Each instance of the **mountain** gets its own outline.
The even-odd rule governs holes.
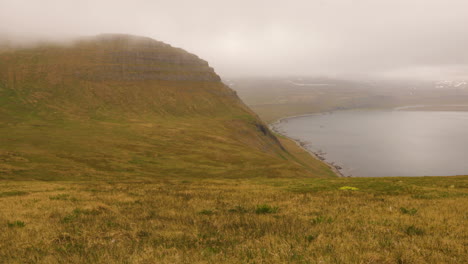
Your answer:
[[[435,88],[442,89],[467,89],[468,87],[468,82],[466,81],[456,81],[447,80],[443,81],[440,81],[435,83]]]
[[[94,178],[111,179],[132,179],[136,177],[219,176],[225,177],[288,176],[314,176],[332,174],[326,166],[320,163],[305,166],[289,153],[258,117],[242,103],[235,92],[222,83],[220,78],[207,62],[183,50],[149,38],[125,35],[108,34],[95,37],[83,38],[65,45],[47,44],[26,48],[5,49],[0,56],[0,179],[78,180]]]

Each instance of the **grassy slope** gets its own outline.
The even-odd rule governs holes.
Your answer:
[[[222,120],[202,118],[179,119],[175,118],[150,122],[121,123],[117,122],[63,122],[59,124],[36,122],[0,128],[2,147],[0,153],[0,178],[19,180],[29,179],[52,180],[87,180],[99,178],[114,178],[127,179],[137,177],[186,176],[211,177],[254,177],[258,176],[271,177],[294,177],[326,174],[330,173],[326,166],[319,162],[309,165],[309,170],[318,170],[313,173],[308,172],[286,152],[274,149],[270,146],[261,144],[248,136],[249,131],[246,126],[244,135],[230,132],[233,128],[232,123],[237,124],[236,129],[241,129],[242,122],[230,120],[225,125]],[[272,148],[262,152],[261,148]],[[249,142],[254,147],[248,146]]]
[[[203,61],[183,51],[146,39],[124,39],[85,41],[70,47],[49,46],[3,53],[0,62],[0,160],[0,179],[85,180],[100,178],[121,178],[174,176],[221,177],[286,177],[331,175],[326,166],[321,163],[306,165],[296,161],[279,143],[260,120],[240,101],[233,91],[223,85],[213,71]]]

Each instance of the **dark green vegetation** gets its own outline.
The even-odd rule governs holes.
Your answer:
[[[86,39],[69,46],[46,46],[0,53],[0,263],[466,263],[467,177],[429,178],[337,178],[327,166],[309,155],[288,139],[274,136],[267,128],[238,98],[235,93],[224,85],[207,63],[186,52],[146,38],[107,35],[92,39]]]

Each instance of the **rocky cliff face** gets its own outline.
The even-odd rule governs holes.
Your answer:
[[[70,46],[43,46],[31,49],[14,50],[2,55],[2,64],[8,67],[9,72],[14,72],[18,75],[31,74],[39,72],[47,74],[60,70],[61,77],[74,77],[82,80],[99,81],[136,81],[159,80],[188,81],[198,81],[219,82],[220,78],[208,64],[207,62],[183,50],[149,38],[126,35],[106,34],[73,42]]]
[[[185,81],[200,81],[219,82],[220,78],[208,64],[207,62],[181,49],[174,48],[167,44],[147,38],[124,35],[101,35],[94,39],[81,41],[76,45],[76,49],[82,54],[88,54],[90,60],[88,64],[76,69],[74,73],[76,77],[88,80],[97,80],[102,81],[106,80],[135,81],[158,80]]]

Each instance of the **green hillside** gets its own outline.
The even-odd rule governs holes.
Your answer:
[[[86,38],[64,46],[50,44],[28,49],[15,49],[0,53],[0,172],[0,179],[77,180],[103,178],[122,178],[176,176],[268,177],[295,176],[322,176],[333,175],[325,165],[316,161],[304,167],[282,147],[278,140],[256,116],[240,101],[235,92],[223,84],[208,63],[185,51],[148,38],[123,35],[103,35],[93,38]]]

